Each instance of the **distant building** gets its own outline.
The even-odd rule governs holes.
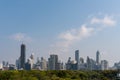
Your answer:
[[[71,68],[71,58],[70,56],[66,64],[66,70],[70,70]]]
[[[60,60],[57,64],[56,69],[57,70],[64,70],[64,65]]]
[[[114,65],[112,69],[115,70],[120,70],[120,62],[116,62],[118,63],[114,63]]]
[[[16,60],[16,68],[19,69],[21,68],[20,63],[20,58]]]
[[[3,67],[6,67],[6,63],[7,62],[3,61],[2,62]]]
[[[79,70],[87,70],[87,64],[85,63],[81,63],[80,66]]]
[[[48,70],[57,70],[58,59],[58,55],[53,55],[55,54],[49,56],[51,57],[48,59]]]
[[[41,59],[40,64],[41,70],[47,70],[47,62],[42,56]]]
[[[16,70],[16,66],[13,64],[9,64],[9,70]]]
[[[71,57],[69,57],[68,62],[66,64],[66,70],[79,70],[77,69],[78,67],[76,60],[71,60]]]
[[[100,64],[100,52],[98,50],[96,53],[96,63],[99,64]]]
[[[75,59],[78,64],[79,62],[79,50],[76,50],[75,53]]]
[[[80,61],[79,70],[86,70],[87,67],[86,63],[85,63],[83,58],[81,57],[80,56]]]
[[[106,60],[102,60],[101,63],[101,70],[108,70],[108,61]]]
[[[84,62],[84,58],[80,57],[80,63],[83,64]]]
[[[25,64],[25,70],[32,70],[34,66],[34,54],[31,54],[29,58]]]
[[[87,58],[87,64],[86,62],[87,66],[87,70],[96,70],[96,61],[95,61],[92,59],[88,57]]]
[[[5,61],[2,62],[3,67],[9,67],[9,63]]]
[[[30,60],[31,68],[33,68],[34,62],[34,53],[32,53],[30,57]]]
[[[33,65],[33,69],[40,70],[41,70],[41,62],[38,56],[37,58],[37,62]]]
[[[9,70],[9,63],[5,61],[3,61],[2,64],[2,69],[5,70]]]
[[[25,64],[25,70],[31,70],[32,68],[31,63],[31,59],[29,58]]]
[[[25,54],[26,50],[25,44],[22,44],[21,46],[21,50],[20,63],[20,68],[26,69],[25,68],[26,56],[26,52]]]

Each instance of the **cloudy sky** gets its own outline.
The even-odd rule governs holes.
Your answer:
[[[2,60],[8,61],[11,63],[15,63],[15,60],[19,58],[20,54],[20,46],[22,43],[26,44],[26,54],[28,59],[29,55],[34,52],[35,58],[40,57],[48,58],[50,54],[57,54],[59,55],[59,59],[65,62],[67,61],[68,57],[72,57],[73,60],[74,58],[74,53],[77,48],[80,52],[80,57],[83,57],[85,60],[87,56],[88,56],[94,59],[95,59],[96,54],[95,56],[97,50],[99,50],[101,54],[101,60],[105,59],[109,61],[110,65],[112,66],[114,62],[116,62],[120,61],[120,35],[119,37],[120,31],[119,23],[120,21],[120,0],[66,0],[1,0],[0,3],[0,62],[4,61]]]

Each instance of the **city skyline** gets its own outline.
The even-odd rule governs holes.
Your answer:
[[[79,56],[80,52],[79,54],[79,50],[75,50],[73,54],[74,54],[74,57],[70,56],[67,56],[66,59],[68,58],[68,60],[66,61],[59,59],[58,60],[59,55],[55,54],[48,54],[50,55],[47,55],[51,57],[47,59],[44,59],[45,56],[41,56],[41,61],[44,60],[45,60],[47,66],[47,63],[50,67],[50,64],[52,68],[50,68],[50,70],[59,70],[58,66],[56,69],[55,66],[57,66],[59,64],[66,65],[66,63],[69,63],[69,60],[71,64],[69,65],[73,64],[74,66],[78,66],[75,68],[72,69],[75,70],[73,69],[78,70],[79,70],[79,69],[78,65],[79,66],[83,64],[88,64],[86,63],[90,61],[90,65],[91,64],[98,66],[102,64],[103,63],[104,65],[104,61],[107,61],[108,68],[110,69],[114,69],[114,67],[116,63],[117,65],[117,62],[113,63],[114,65],[110,66],[109,65],[109,61],[105,60],[106,59],[101,60],[101,54],[99,50],[96,51],[96,55],[95,59],[90,57],[91,56],[86,55],[86,62],[85,59],[81,56]],[[20,46],[20,56],[17,58],[16,59],[14,62],[15,63],[10,64],[12,63],[9,63],[9,61],[4,60],[3,59],[2,64],[7,66],[9,65],[13,65],[17,67],[17,69],[26,69],[25,66],[27,64],[31,64],[31,66],[36,65],[38,62],[39,64],[40,58],[40,56],[37,56],[35,59],[34,55],[35,56],[33,52],[31,55],[27,56],[27,60],[26,57],[26,45],[22,43]],[[95,69],[100,70],[96,68],[95,68]],[[119,61],[118,64],[119,66]],[[45,69],[44,66],[43,68]],[[47,69],[49,70],[49,68]],[[94,70],[94,68],[92,69]],[[49,61],[46,61],[47,60]],[[94,62],[91,62],[92,61]],[[93,64],[94,63],[96,64]],[[31,68],[32,70],[32,67]],[[29,71],[29,68],[28,69]]]
[[[37,56],[41,57],[45,57],[47,59],[49,56],[49,54],[55,54],[59,55],[60,60],[62,60],[66,62],[68,58],[70,56],[74,58],[74,52],[75,50],[79,50],[79,57],[83,57],[85,59],[89,56],[95,59],[96,57],[96,51],[98,50],[100,51],[102,60],[106,59],[107,60],[108,60],[111,66],[116,62],[120,61],[119,57],[120,57],[119,51],[120,45],[119,40],[120,42],[120,36],[119,38],[120,30],[119,24],[120,20],[120,9],[119,11],[120,4],[119,6],[120,1],[118,0],[114,1],[114,0],[89,1],[83,1],[75,0],[77,1],[69,0],[54,0],[48,1],[50,0],[42,1],[37,0],[35,1],[31,0],[11,1],[7,0],[9,1],[0,1],[0,55],[0,62],[4,61],[5,60],[11,62],[9,63],[14,63],[14,62],[20,55],[20,50],[19,45],[22,43],[26,44],[26,58],[28,59],[32,52],[33,53],[34,53],[36,58]]]
[[[120,62],[116,63],[113,63],[115,64],[111,67],[109,66],[109,62],[106,60],[100,60],[100,53],[98,50],[96,53],[96,59],[95,61],[92,57],[91,59],[88,55],[86,60],[86,62],[84,58],[80,57],[79,56],[79,50],[75,50],[75,51],[74,55],[75,59],[72,59],[72,57],[69,57],[66,63],[65,60],[63,63],[59,58],[59,56],[55,54],[51,54],[48,56],[51,56],[47,59],[46,59],[43,57],[41,57],[41,61],[39,57],[37,57],[37,61],[35,61],[35,59],[34,54],[31,54],[29,58],[28,58],[26,62],[26,46],[25,44],[21,44],[20,47],[21,51],[20,52],[20,56],[17,60],[16,58],[15,64],[12,64],[7,61],[2,61],[2,63],[0,63],[0,70],[115,70],[120,68],[119,63]]]

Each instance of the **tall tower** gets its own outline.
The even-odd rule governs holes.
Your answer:
[[[25,44],[22,44],[21,46],[21,50],[20,63],[20,68],[26,69],[25,68],[25,62],[26,58],[25,54],[26,50]]]
[[[99,64],[100,62],[100,52],[98,50],[96,53],[96,63]]]
[[[34,62],[34,53],[32,53],[30,57],[30,60],[31,68],[33,68]]]
[[[79,62],[79,50],[76,50],[75,53],[75,59],[78,64]]]
[[[51,56],[50,54],[50,57],[48,61],[49,61],[49,70],[56,70],[57,69],[58,59],[58,55],[56,55],[52,54]]]
[[[80,59],[79,58],[79,50],[76,50],[75,53],[75,61],[77,62],[76,67],[77,70],[79,70]]]

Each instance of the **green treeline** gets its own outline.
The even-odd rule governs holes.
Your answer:
[[[27,71],[23,70],[17,71],[19,70],[15,70],[13,71],[0,71],[0,80],[116,80],[116,76],[118,72],[119,71],[113,71],[109,70],[105,71],[70,71],[66,70],[58,71],[41,71],[35,70]]]

